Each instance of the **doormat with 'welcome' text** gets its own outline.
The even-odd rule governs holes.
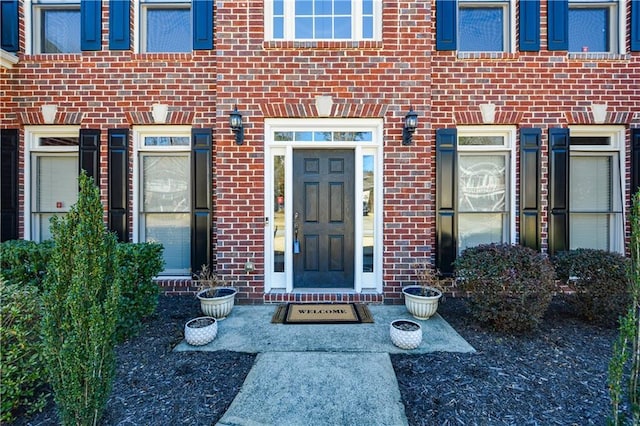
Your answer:
[[[373,323],[373,317],[367,306],[363,304],[347,303],[319,303],[315,304],[307,303],[291,303],[279,306],[272,318],[272,323],[295,324],[344,324]]]

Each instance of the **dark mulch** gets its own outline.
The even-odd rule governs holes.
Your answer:
[[[409,423],[413,425],[572,425],[605,424],[609,408],[607,385],[607,368],[616,331],[586,324],[572,316],[560,300],[554,301],[539,332],[529,335],[516,337],[490,332],[477,326],[469,316],[463,300],[450,298],[440,305],[439,312],[478,352],[470,354],[439,353],[419,355],[392,355],[392,360],[398,379]],[[229,352],[171,352],[172,348],[181,340],[184,323],[200,313],[197,301],[191,297],[161,297],[157,314],[146,323],[139,335],[118,347],[118,371],[103,423],[107,425],[211,425],[221,418],[235,396],[254,361],[254,355]],[[29,419],[19,419],[18,425],[57,425],[55,407],[51,403],[44,411]]]
[[[513,336],[488,331],[478,326],[469,315],[464,300],[448,298],[437,310],[478,352],[470,354],[440,353],[417,355],[391,355],[392,361],[398,380],[410,425],[604,425],[609,414],[610,404],[607,383],[607,370],[617,332],[615,328],[603,328],[586,324],[572,316],[563,300],[559,297],[554,300],[539,330],[529,335]]]

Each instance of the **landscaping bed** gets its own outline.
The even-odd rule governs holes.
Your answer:
[[[441,353],[418,355],[391,355],[410,425],[428,425],[483,424],[500,425],[605,424],[609,411],[609,399],[607,387],[607,368],[617,331],[586,324],[571,315],[562,301],[556,297],[545,317],[540,332],[517,337],[487,331],[476,324],[468,314],[463,300],[449,298],[440,305],[439,312],[478,352],[469,354]],[[181,341],[185,322],[199,314],[199,302],[193,297],[168,297],[162,296],[156,313],[142,328],[140,334],[117,347],[117,374],[103,421],[104,425],[164,425],[171,424],[212,425],[220,419],[239,390],[254,361],[255,355],[230,352],[172,352],[172,348]],[[57,425],[56,409],[51,402],[44,411],[28,419],[18,418],[17,425]]]

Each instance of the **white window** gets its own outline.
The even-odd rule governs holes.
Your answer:
[[[509,52],[512,48],[512,36],[514,29],[512,28],[514,8],[510,1],[492,1],[466,0],[459,2],[458,19],[458,31],[459,35],[458,50],[475,52],[496,51]]]
[[[620,10],[624,11],[624,4],[614,0],[586,0],[576,1],[570,0],[569,5],[569,23],[568,28],[569,52],[599,52],[618,53],[620,45],[624,46],[624,41],[618,28],[624,28],[624,18],[620,16]]]
[[[458,128],[457,184],[458,236],[458,248],[460,252],[466,248],[489,243],[512,243],[514,239],[515,215],[514,217],[515,204],[513,190],[515,184],[514,175],[514,154],[515,128],[503,126],[487,127],[468,127]]]
[[[270,40],[381,40],[381,24],[382,4],[381,0],[266,0],[265,5],[265,39]]]
[[[81,35],[80,31],[81,25],[80,0],[32,0],[32,10],[33,32],[32,36],[33,48],[33,53],[74,53],[81,52]]]
[[[79,160],[78,159],[79,135],[79,126],[26,126],[25,131],[25,139],[27,148],[25,178],[28,183],[28,194],[25,198],[25,228],[28,233],[25,238],[40,242],[51,238],[50,219],[55,216],[64,216],[77,201]]]
[[[176,0],[172,1],[160,0],[140,0],[140,42],[139,51],[144,52],[192,52],[192,25],[191,0]]]
[[[133,129],[136,146],[136,155],[134,165],[136,171],[134,207],[136,214],[134,222],[134,234],[138,241],[152,241],[162,243],[164,248],[165,271],[160,275],[189,275],[191,263],[191,193],[190,160],[191,139],[189,127],[181,126],[171,127],[143,126]]]
[[[620,252],[624,251],[624,213],[623,209],[624,149],[624,129],[613,127],[591,127],[583,126],[570,128],[570,145],[571,143],[569,186],[569,227],[570,249],[589,248]]]

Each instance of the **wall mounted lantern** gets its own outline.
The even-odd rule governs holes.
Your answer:
[[[406,114],[404,119],[403,136],[402,145],[410,145],[412,141],[412,136],[416,129],[418,120],[417,115],[413,110],[413,108],[410,108],[410,111]]]
[[[229,118],[230,126],[232,130],[235,135],[236,143],[238,145],[242,145],[244,141],[244,128],[242,119],[242,115],[237,109],[237,105],[236,105],[233,112],[230,113]]]

